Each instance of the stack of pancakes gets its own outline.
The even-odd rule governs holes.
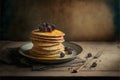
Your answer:
[[[64,41],[64,35],[65,35],[62,31],[55,29],[49,32],[49,31],[44,32],[46,31],[41,31],[38,29],[34,30],[33,30],[31,34],[31,37],[30,37],[32,41],[33,45],[32,49],[30,51],[30,55],[38,58],[51,58],[51,59],[55,58],[59,58],[62,51],[63,54],[64,52],[65,54],[64,49],[64,45],[62,44]]]

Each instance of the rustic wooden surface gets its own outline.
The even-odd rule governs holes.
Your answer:
[[[97,60],[97,67],[96,67],[92,69],[86,68],[82,69],[77,73],[70,73],[70,70],[69,72],[68,67],[63,68],[59,68],[51,69],[43,71],[31,71],[30,68],[19,68],[13,65],[1,65],[0,68],[0,76],[120,76],[120,44],[119,44],[115,42],[72,42],[75,43],[81,46],[83,49],[82,53],[77,56],[83,59],[85,59],[85,55],[88,53],[92,53],[94,56],[97,52],[101,51],[101,55]],[[25,44],[30,43],[28,42],[22,42],[18,41],[20,42],[8,41],[0,41],[0,49],[10,48],[19,47]],[[97,59],[94,60],[90,62],[93,62]]]

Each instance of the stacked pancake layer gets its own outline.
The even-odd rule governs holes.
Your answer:
[[[62,53],[66,53],[64,51],[64,45],[61,43],[64,42],[64,35],[65,35],[62,31],[56,30],[56,29],[50,32],[42,32],[38,30],[40,29],[35,29],[37,30],[33,30],[31,34],[31,37],[30,37],[32,41],[33,45],[32,49],[30,51],[30,55],[38,58],[59,58],[62,51]]]

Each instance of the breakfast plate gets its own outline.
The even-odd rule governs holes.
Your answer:
[[[37,58],[33,56],[29,55],[29,51],[31,50],[33,46],[32,42],[30,42],[20,47],[19,52],[20,54],[28,58],[38,62],[45,63],[51,63],[49,64],[54,63],[62,63],[70,61],[76,58],[78,54],[80,54],[82,51],[83,50],[82,47],[74,43],[68,42],[63,42],[63,44],[65,47],[69,47],[73,49],[72,54],[66,54],[64,57],[60,58]]]

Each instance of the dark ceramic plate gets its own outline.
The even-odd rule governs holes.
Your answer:
[[[26,57],[39,62],[46,63],[62,63],[70,61],[76,58],[76,56],[82,52],[82,47],[76,44],[68,42],[64,42],[63,45],[66,47],[71,47],[73,49],[73,53],[71,54],[66,55],[62,58],[57,58],[53,59],[49,58],[38,58],[31,56],[28,54],[30,49],[34,46],[33,45],[30,41],[30,43],[28,43],[20,47],[19,52],[20,54]]]

